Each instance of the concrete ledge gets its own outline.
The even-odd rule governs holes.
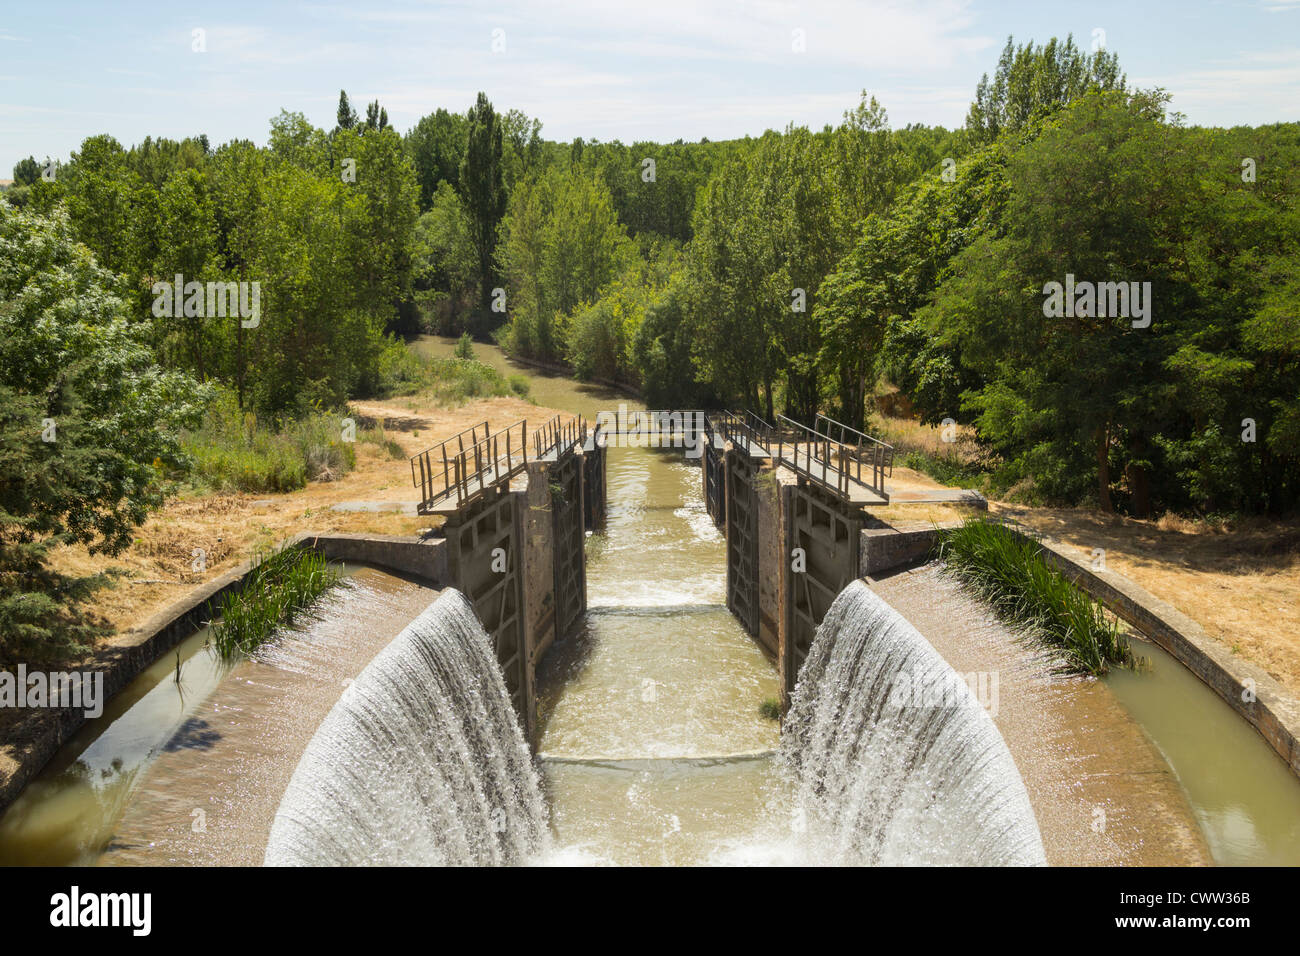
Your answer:
[[[969,507],[982,511],[988,511],[988,501],[979,491],[972,489],[933,489],[935,490],[895,492],[890,495],[889,505],[924,504],[950,504]]]
[[[1124,576],[1112,571],[1092,570],[1089,558],[1077,549],[1018,527],[1008,525],[1009,530],[1036,543],[1049,563],[1125,622],[1166,650],[1219,695],[1232,709],[1249,721],[1296,774],[1300,778],[1300,701],[1258,665],[1239,659],[1205,633],[1201,625]],[[871,528],[862,532],[860,573],[866,577],[923,558],[932,549],[937,531],[932,527],[900,530]]]
[[[859,559],[859,575],[863,577],[869,576],[923,559],[928,555],[934,546],[935,534],[934,526],[927,525],[914,528],[868,528],[861,532]],[[949,523],[938,526],[942,528],[956,527],[959,523]]]
[[[447,587],[450,582],[447,554],[447,542],[442,538],[425,538],[397,535],[378,535],[339,533],[322,534],[306,533],[289,540],[296,545],[312,548],[332,560],[360,562],[380,566],[415,576],[433,585]]]
[[[252,563],[247,561],[207,582],[203,583],[134,627],[118,633],[95,652],[91,661],[75,670],[90,673],[103,672],[105,704],[182,639],[200,628],[211,616],[210,606],[228,592],[240,590]],[[444,586],[448,580],[445,540],[389,535],[299,533],[282,542],[283,547],[309,547],[334,560],[368,563],[415,576],[432,584]],[[0,813],[4,812],[64,743],[84,725],[86,718],[82,709],[29,709],[25,720],[12,726],[21,738],[9,755],[0,755]]]

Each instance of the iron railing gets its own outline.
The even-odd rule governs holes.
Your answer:
[[[588,433],[586,420],[579,416],[572,416],[566,421],[562,421],[562,415],[556,414],[534,433],[534,444],[535,460],[539,460],[554,450],[557,458],[574,446],[586,444]]]
[[[845,498],[850,497],[850,482],[868,489],[888,500],[884,485],[885,472],[892,474],[893,447],[819,414],[816,420],[818,427],[810,427],[778,414],[778,428],[775,433],[777,447],[776,458],[795,471],[834,489]],[[787,456],[787,434],[790,448]]]
[[[815,430],[825,434],[840,444],[841,459],[847,455],[857,464],[856,480],[883,494],[885,477],[891,477],[894,454],[893,446],[822,414],[818,414],[815,421]],[[871,470],[871,479],[868,483],[861,478],[861,465],[867,465]]]
[[[491,434],[486,420],[412,457],[411,461],[413,482],[422,494],[417,510],[421,514],[429,513],[435,505],[455,495],[458,505],[463,505],[487,489],[523,471],[527,461],[526,420],[521,420]]]
[[[742,412],[723,412],[718,422],[725,439],[738,447],[743,440],[746,450],[758,448],[770,455],[772,427],[760,416],[748,410]]]

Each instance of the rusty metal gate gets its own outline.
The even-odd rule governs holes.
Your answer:
[[[792,556],[792,571],[787,576],[786,613],[786,658],[782,668],[787,696],[793,690],[800,669],[810,650],[817,628],[836,596],[858,575],[860,538],[863,521],[863,513],[803,480],[796,486],[789,489],[787,554]],[[796,547],[802,549],[804,571],[793,570]]]
[[[723,461],[724,453],[710,442],[705,445],[703,460],[704,477],[706,494],[706,509],[717,527],[722,528],[725,520],[725,507]]]
[[[570,634],[586,609],[585,556],[585,534],[583,516],[583,458],[571,448],[560,455],[548,473],[550,488],[554,550],[554,578],[556,638],[562,639]]]
[[[603,522],[606,511],[606,450],[592,440],[585,449],[582,458],[583,478],[583,507],[584,527],[588,530],[593,530]]]
[[[754,486],[757,471],[744,455],[734,454],[726,456],[725,473],[726,483],[727,605],[751,636],[758,637],[759,611],[758,541],[757,504]]]
[[[532,716],[527,705],[523,618],[522,539],[519,497],[497,488],[451,516],[444,530],[448,544],[449,569],[455,585],[469,600],[490,638],[503,672],[506,688],[527,733],[531,734]]]

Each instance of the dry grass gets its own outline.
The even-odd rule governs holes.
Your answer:
[[[868,423],[867,432],[894,446],[899,457],[913,450],[936,456],[956,455],[962,462],[969,462],[975,458],[974,429],[965,425],[952,425],[954,441],[944,441],[945,429],[939,426],[924,425],[914,419],[876,415]]]
[[[96,609],[122,636],[201,582],[214,578],[248,558],[252,552],[302,531],[363,532],[410,535],[440,524],[442,519],[383,513],[333,511],[330,506],[345,501],[416,502],[418,497],[407,460],[394,459],[373,443],[356,443],[356,469],[330,482],[311,482],[301,490],[283,494],[212,494],[171,500],[138,529],[134,543],[126,552],[113,558],[89,555],[84,547],[61,547],[51,552],[51,564],[66,573],[87,574],[113,567],[125,573],[95,598]],[[452,410],[412,397],[390,402],[359,402],[351,406],[357,414],[382,421],[388,434],[409,456],[485,418],[496,427],[523,418],[539,423],[556,413],[517,398],[482,399]],[[201,571],[193,570],[195,548],[206,553],[206,567]]]
[[[1007,515],[1029,527],[1090,554],[1097,548],[1104,548],[1107,567],[1127,577],[1199,622],[1208,634],[1236,653],[1260,666],[1300,696],[1300,518],[1278,521],[1261,518],[1206,521],[1168,515],[1156,520],[1137,520],[1084,509],[1026,507],[992,500],[989,513]],[[970,510],[957,506],[934,504],[894,504],[886,508],[870,510],[872,517],[894,526],[940,523],[961,520]],[[929,477],[898,467],[888,485],[891,491],[943,487]]]

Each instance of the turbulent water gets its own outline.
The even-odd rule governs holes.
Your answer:
[[[906,620],[861,582],[854,582],[839,595],[823,622],[800,676],[782,742],[782,757],[795,780],[797,825],[804,847],[816,847],[819,862],[853,864],[1040,865],[1046,863],[1040,833],[1021,777],[992,719],[967,685]]]
[[[378,654],[347,689],[316,732],[295,771],[276,814],[265,855],[266,865],[503,865],[527,862],[547,848],[547,815],[528,750],[487,637],[463,595],[449,588]]]

